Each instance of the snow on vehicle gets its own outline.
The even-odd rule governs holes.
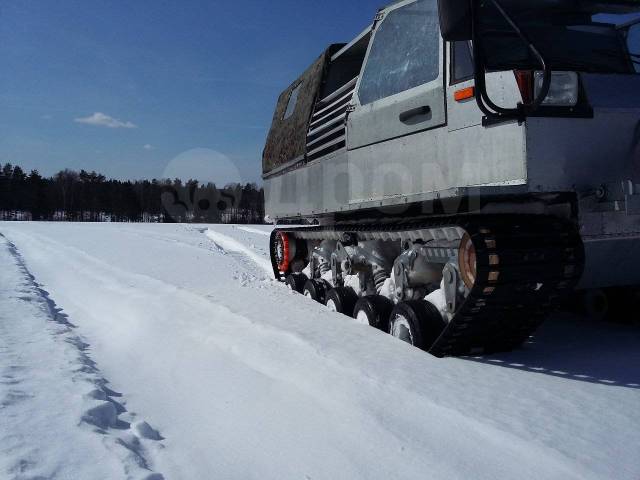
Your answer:
[[[268,215],[280,224],[270,239],[275,277],[331,308],[386,331],[439,357],[510,350],[525,342],[563,296],[578,288],[601,288],[640,284],[640,45],[640,1],[634,0],[597,1],[593,0],[403,0],[379,10],[372,25],[350,43],[331,46],[280,96],[262,159]],[[302,220],[310,224],[301,227],[285,226]]]

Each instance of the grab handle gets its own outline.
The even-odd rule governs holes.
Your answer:
[[[421,106],[401,113],[399,116],[399,120],[404,123],[406,123],[418,116],[425,116],[430,114],[431,110],[430,106]]]

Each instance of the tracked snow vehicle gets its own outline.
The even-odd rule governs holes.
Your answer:
[[[576,288],[640,285],[640,1],[634,0],[403,0],[378,11],[373,24],[348,44],[331,45],[280,97],[262,158],[268,215],[279,224],[270,238],[274,275],[294,289],[440,357],[509,350],[523,343],[564,295]]]

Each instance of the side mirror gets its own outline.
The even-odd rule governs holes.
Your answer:
[[[442,36],[445,41],[465,41],[472,40],[472,26],[471,3],[472,0],[438,0],[439,15],[441,32]]]

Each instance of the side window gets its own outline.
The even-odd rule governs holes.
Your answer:
[[[295,111],[302,83],[301,83],[293,89],[290,95],[286,110],[283,117],[283,121],[291,117]]]
[[[418,0],[416,2],[389,12],[377,28],[373,44],[362,77],[358,93],[361,104],[366,105],[378,100],[410,89],[425,84],[438,78],[440,65],[439,52],[440,33],[436,0]]]
[[[474,68],[470,43],[466,41],[459,41],[451,43],[451,51],[452,55],[451,66],[451,72],[452,84],[458,83],[473,78],[474,74]]]

